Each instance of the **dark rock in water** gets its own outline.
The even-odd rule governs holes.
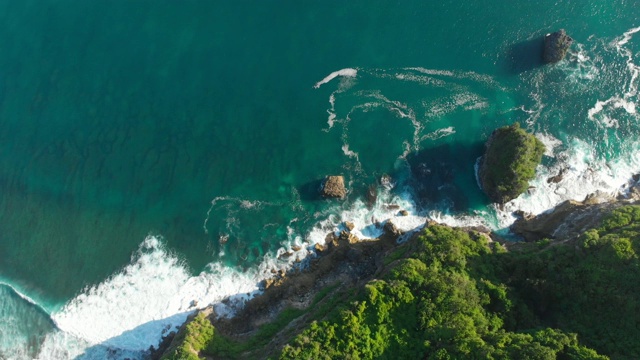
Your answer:
[[[396,210],[400,209],[400,206],[396,204],[386,204],[385,207],[387,210]]]
[[[406,210],[401,210],[399,213],[400,216],[408,216],[409,214],[410,213]]]
[[[544,44],[543,58],[544,62],[549,63],[556,63],[562,60],[565,56],[567,52],[573,41],[573,39],[567,35],[564,29],[559,30],[559,31],[545,35]]]
[[[547,179],[547,183],[558,183],[563,180],[565,174],[567,170],[568,169],[562,169],[558,174],[552,177],[550,177]]]
[[[351,244],[353,244],[359,242],[360,240],[356,235],[352,234],[351,233],[344,230],[340,233],[338,240],[341,242],[345,242]]]
[[[640,181],[640,174],[635,174],[633,176],[632,174],[632,179],[635,183],[636,182]]]
[[[544,144],[534,136],[521,129],[518,122],[511,126],[506,126],[495,130],[485,144],[486,149],[481,161],[478,176],[482,189],[492,201],[501,204],[508,202],[528,190],[532,190],[529,186],[529,181],[535,177],[535,170],[540,163],[545,150]]]
[[[386,241],[396,241],[398,237],[402,235],[403,233],[391,220],[387,220],[389,221],[386,221],[383,227],[383,234],[380,238],[381,240]]]
[[[327,176],[322,186],[320,191],[322,196],[328,198],[344,198],[346,195],[346,190],[343,176]]]
[[[366,199],[367,207],[371,210],[375,204],[377,200],[377,187],[374,183],[368,187],[366,195]]]
[[[328,233],[325,239],[325,243],[327,247],[331,248],[337,246],[338,246],[338,238],[333,232],[329,232],[331,233]]]
[[[533,218],[535,216],[532,214],[521,210],[517,210],[513,212],[513,215],[519,219],[529,220]]]

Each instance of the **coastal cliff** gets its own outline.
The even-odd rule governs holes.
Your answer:
[[[640,206],[631,198],[596,203],[560,204],[556,213],[567,215],[553,225],[555,237],[531,242],[506,242],[484,228],[461,229],[430,222],[403,243],[397,245],[396,234],[388,233],[384,240],[363,242],[349,241],[349,234],[330,235],[322,255],[313,260],[309,270],[284,275],[268,286],[262,295],[249,302],[233,319],[218,319],[210,309],[201,312],[183,327],[170,346],[154,353],[153,358],[173,359],[224,358],[282,358],[343,358],[347,355],[363,358],[465,358],[472,356],[485,358],[586,359],[622,359],[639,357],[640,292],[635,285],[640,277]],[[542,216],[520,219],[520,228],[536,227]],[[584,220],[578,226],[569,226],[579,218]],[[564,227],[572,231],[556,231]],[[188,327],[195,322],[202,325]]]

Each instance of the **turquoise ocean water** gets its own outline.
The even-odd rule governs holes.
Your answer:
[[[637,0],[565,1],[319,1],[106,1],[0,1],[0,217],[0,359],[136,358],[195,308],[214,302],[221,313],[232,309],[219,301],[232,294],[236,300],[257,294],[257,281],[309,255],[307,249],[346,220],[355,222],[358,236],[374,238],[380,231],[376,224],[391,219],[406,231],[420,225],[428,217],[454,225],[483,224],[499,230],[508,227],[515,209],[539,213],[566,199],[582,199],[591,192],[622,193],[634,173],[640,173],[638,95],[640,64],[640,4]],[[530,191],[499,210],[491,205],[476,184],[474,166],[492,129],[517,121],[549,146]],[[543,35],[564,27],[575,40],[566,61],[546,67],[539,62]],[[344,174],[350,189],[346,201],[330,201],[317,198],[318,181],[328,174]],[[545,180],[564,170],[564,178],[556,185]],[[368,204],[366,193],[373,185],[378,200]],[[409,210],[410,216],[397,216],[398,209]]]

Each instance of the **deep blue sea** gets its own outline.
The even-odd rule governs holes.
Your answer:
[[[232,316],[233,307],[220,301],[229,295],[238,301],[259,294],[257,282],[312,255],[309,249],[350,220],[360,238],[373,238],[380,234],[379,222],[390,221],[408,231],[421,225],[428,218],[454,225],[481,224],[505,233],[516,209],[538,214],[567,199],[581,200],[590,193],[620,194],[639,171],[640,2],[636,0],[321,1],[27,0],[0,2],[0,348],[0,359],[104,359],[137,358],[195,309],[216,303],[218,312]],[[529,191],[501,208],[491,205],[477,185],[474,168],[493,129],[516,122],[546,143],[547,152]],[[563,27],[575,40],[566,59],[555,65],[541,64],[542,37]],[[318,184],[327,175],[344,175],[349,191],[346,200],[326,200],[318,197]],[[378,195],[373,203],[366,197],[370,188]],[[559,184],[546,180],[562,172]]]

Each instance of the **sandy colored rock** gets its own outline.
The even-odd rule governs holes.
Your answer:
[[[322,196],[328,198],[344,198],[346,195],[346,190],[343,176],[327,176],[320,191]]]
[[[349,231],[353,231],[353,230],[355,227],[354,223],[349,221],[345,221],[344,223],[344,227]]]

